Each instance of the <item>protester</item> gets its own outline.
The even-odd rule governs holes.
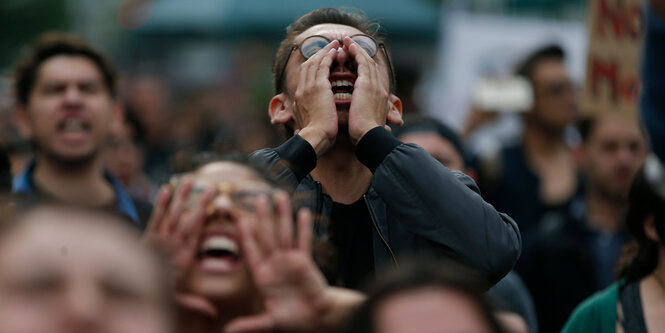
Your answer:
[[[17,99],[17,119],[22,132],[36,147],[35,159],[13,180],[13,191],[27,197],[29,202],[56,200],[109,210],[116,210],[129,217],[140,230],[149,216],[149,209],[139,211],[136,204],[116,179],[104,170],[102,153],[112,125],[121,114],[121,108],[116,98],[115,73],[110,63],[98,52],[81,40],[73,36],[58,34],[46,34],[35,45],[32,53],[23,58],[16,68],[14,82]]]
[[[154,252],[141,244],[135,232],[123,224],[119,215],[57,206],[35,207],[14,217],[3,214],[0,224],[0,333],[35,333],[42,332],[65,333],[90,332],[128,333],[166,333],[175,332],[172,328],[172,309],[166,267]]]
[[[170,173],[169,162],[171,155],[175,152],[171,131],[172,111],[171,106],[172,100],[170,87],[165,79],[157,75],[149,74],[141,74],[136,76],[128,78],[123,86],[123,96],[129,106],[135,113],[138,119],[144,127],[146,143],[145,170],[153,182],[160,184],[166,181]]]
[[[176,270],[179,305],[179,329],[194,333],[203,332],[247,332],[278,330],[288,330],[314,332],[337,332],[352,309],[365,299],[359,293],[345,289],[329,287],[312,260],[311,251],[312,233],[311,214],[304,210],[297,213],[297,240],[294,236],[294,222],[288,196],[285,192],[279,192],[269,180],[254,169],[238,162],[220,161],[205,164],[192,174],[183,178],[175,189],[163,188],[157,202],[154,216],[146,233],[146,239],[166,249]]]
[[[124,120],[113,132],[110,142],[105,151],[105,164],[108,169],[123,185],[129,195],[146,202],[152,202],[156,196],[157,188],[150,180],[143,171],[144,161],[146,148],[144,138],[143,127],[138,119],[131,109],[126,109]]]
[[[563,332],[655,332],[665,327],[665,309],[662,305],[664,300],[665,286],[665,201],[658,193],[663,191],[662,184],[654,184],[649,181],[665,172],[659,164],[656,157],[652,156],[647,161],[644,168],[637,176],[631,189],[629,201],[630,205],[625,222],[627,231],[633,241],[621,261],[627,263],[620,271],[619,276],[621,280],[583,302],[574,312],[564,327]]]
[[[538,313],[542,332],[558,332],[576,305],[594,292],[605,288],[614,281],[618,259],[627,237],[621,223],[628,204],[628,195],[632,181],[646,158],[647,150],[644,134],[635,119],[614,115],[599,115],[582,121],[579,127],[583,140],[579,154],[584,181],[583,191],[573,199],[568,209],[559,215],[550,214],[549,218],[537,227],[539,233],[535,237],[535,244],[530,251],[522,256],[520,265],[522,274],[533,295]]]
[[[393,133],[401,142],[418,144],[442,164],[452,170],[462,171],[469,175],[474,175],[475,171],[467,166],[468,155],[461,140],[452,128],[430,117],[415,115],[417,116],[405,117],[404,125],[395,129]],[[488,291],[487,296],[497,312],[501,314],[498,318],[505,329],[510,332],[538,332],[538,323],[534,306],[530,293],[517,273],[511,270],[507,275]]]
[[[464,172],[471,176],[476,173],[469,169],[468,161],[469,157],[459,136],[452,128],[432,118],[425,116],[416,115],[405,117],[404,125],[393,128],[393,134],[402,142],[416,144],[428,152],[433,157],[442,164],[452,170],[456,170]]]
[[[367,300],[352,318],[346,331],[348,333],[417,333],[436,332],[440,333],[451,332],[503,332],[489,305],[481,293],[484,283],[477,273],[464,266],[448,260],[434,261],[415,258],[404,259],[403,265],[396,269],[392,268],[383,272],[369,290]]]
[[[478,169],[484,197],[500,211],[506,212],[518,223],[524,243],[524,252],[528,252],[533,239],[534,228],[547,212],[560,208],[568,202],[576,192],[578,184],[574,159],[564,137],[564,131],[567,126],[575,124],[577,112],[574,88],[564,63],[565,57],[564,51],[559,46],[551,45],[538,50],[531,55],[518,67],[517,74],[523,76],[530,81],[533,88],[533,108],[523,114],[524,127],[521,141],[516,144],[503,147],[497,156],[480,156]]]
[[[269,111],[272,124],[284,126],[292,137],[277,148],[261,150],[253,154],[254,160],[264,165],[295,189],[294,198],[301,198],[316,215],[315,233],[319,238],[331,241],[337,251],[337,273],[327,277],[337,284],[356,289],[364,277],[373,275],[376,267],[387,262],[397,263],[397,255],[409,252],[417,252],[423,255],[450,256],[469,264],[483,273],[492,284],[508,272],[519,256],[521,241],[516,225],[508,216],[499,213],[479,196],[475,183],[462,173],[450,172],[418,146],[400,143],[385,128],[386,124],[401,124],[401,101],[394,95],[395,79],[385,43],[376,40],[370,22],[363,16],[329,8],[313,10],[290,25],[276,55],[273,70],[276,95],[270,100]]]

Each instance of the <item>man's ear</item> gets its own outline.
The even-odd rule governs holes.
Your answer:
[[[386,119],[388,124],[391,124],[400,126],[403,124],[402,113],[402,102],[398,97],[391,93],[389,100],[389,110]]]
[[[272,98],[269,104],[269,113],[272,125],[282,124],[286,124],[290,122],[293,118],[293,113],[290,100],[284,93],[280,93]]]
[[[656,229],[654,220],[654,216],[653,214],[649,214],[644,223],[644,230],[646,237],[655,242],[660,243],[660,238]]]
[[[29,140],[33,138],[33,130],[27,112],[26,106],[22,105],[17,105],[15,114],[14,115],[14,121],[21,135],[24,139]]]

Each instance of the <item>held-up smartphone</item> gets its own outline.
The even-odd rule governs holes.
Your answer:
[[[479,80],[474,87],[472,101],[473,105],[477,108],[484,111],[499,112],[524,112],[531,109],[533,102],[533,92],[530,82],[525,78],[518,76],[510,76],[506,77],[486,77]]]

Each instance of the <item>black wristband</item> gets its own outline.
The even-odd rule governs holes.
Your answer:
[[[299,181],[303,179],[308,174],[316,167],[317,159],[316,152],[312,146],[304,139],[300,135],[295,135],[285,142],[276,149],[277,154],[284,160],[285,160],[289,163],[288,167],[292,170]]]
[[[370,169],[374,173],[376,169],[388,154],[396,147],[402,143],[383,127],[381,126],[377,126],[366,133],[357,144],[355,153],[358,160]]]

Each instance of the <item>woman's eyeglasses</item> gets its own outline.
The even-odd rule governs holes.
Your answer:
[[[192,188],[185,202],[186,209],[192,209],[196,203],[207,190],[212,189],[214,193],[215,198],[223,195],[227,195],[235,207],[246,213],[255,213],[257,203],[260,197],[265,197],[268,201],[268,207],[274,207],[273,199],[275,192],[273,188],[263,183],[250,181],[241,183],[219,182],[214,182],[204,179],[195,179]],[[172,188],[177,188],[180,182],[180,178],[173,178],[169,183]]]

